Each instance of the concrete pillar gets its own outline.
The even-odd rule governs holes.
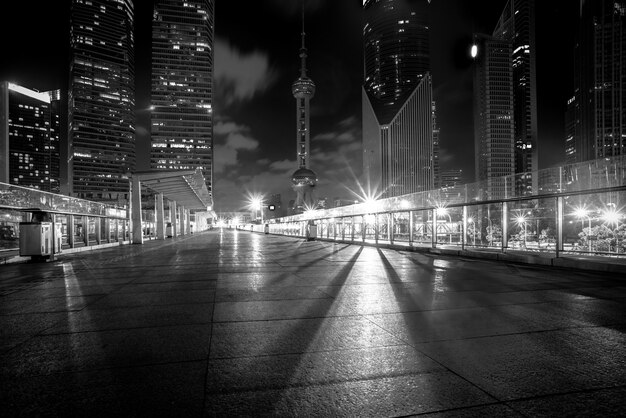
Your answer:
[[[176,201],[170,201],[170,213],[172,228],[172,235],[174,238],[178,236],[178,231],[177,212]]]
[[[105,241],[108,243],[112,242],[111,241],[111,219],[107,217],[108,218],[104,218],[105,226],[105,231],[106,237]]]
[[[138,176],[132,176],[131,199],[131,219],[132,243],[135,244],[143,244],[142,218],[141,207],[141,184]]]
[[[85,245],[85,246],[89,246],[90,242],[89,241],[89,217],[87,216],[82,216],[82,227],[83,241]]]
[[[103,218],[97,217],[96,216],[95,221],[96,243],[99,245],[102,241],[102,237],[101,235]]]
[[[68,244],[70,248],[75,248],[75,239],[74,232],[75,228],[74,223],[74,215],[67,215],[67,234]]]
[[[156,222],[156,238],[160,240],[165,240],[165,227],[164,206],[163,195],[164,194],[160,193],[155,196],[156,202],[155,206],[156,214],[155,218]]]
[[[191,228],[191,220],[190,211],[188,208],[186,211],[186,229],[188,234],[190,234],[192,233]]]
[[[180,207],[179,205],[179,212],[180,228],[180,232],[181,236],[185,236],[187,232],[185,228],[186,225],[185,220],[185,207],[181,205]]]

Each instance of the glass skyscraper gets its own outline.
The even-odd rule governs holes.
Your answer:
[[[45,92],[38,92],[12,83],[2,82],[0,86],[0,161],[2,169],[0,173],[0,182],[38,189],[50,192],[59,192],[59,91]]]
[[[592,0],[580,0],[580,26],[578,44],[576,50],[575,96],[577,103],[574,109],[575,115],[568,117],[575,126],[569,128],[567,157],[568,161],[583,161],[626,154],[626,1]]]
[[[437,153],[433,131],[436,131],[430,69],[430,57],[428,13],[429,0],[367,0],[363,7],[364,74],[363,97],[363,159],[365,180],[371,188],[376,188],[386,197],[432,189],[436,183]]]
[[[537,178],[533,179],[530,172],[538,170],[538,138],[536,61],[535,22],[535,0],[509,0],[504,9],[493,33],[494,38],[509,40],[512,46],[511,63],[513,70],[514,133],[515,139],[515,173],[529,173],[516,176],[516,188],[519,195],[530,194],[537,189]]]
[[[513,175],[515,171],[514,146],[514,120],[513,69],[511,62],[513,48],[510,40],[497,38],[486,35],[475,35],[473,51],[474,61],[474,89],[473,98],[475,154],[475,174],[477,182],[486,182],[486,187],[483,191],[488,199],[501,199],[511,193]],[[503,176],[509,176],[512,182],[501,181]]]
[[[68,122],[70,186],[69,193],[75,196],[92,200],[121,201],[128,200],[129,182],[127,174],[135,168],[135,118],[134,15],[133,2],[129,0],[71,0],[71,15],[70,76],[68,98]]]
[[[152,33],[152,42],[151,155],[151,168],[158,170],[187,170],[202,168],[208,189],[212,196],[213,150],[213,85],[214,0],[156,0],[154,7]]]

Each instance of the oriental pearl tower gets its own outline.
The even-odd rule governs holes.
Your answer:
[[[305,208],[314,208],[314,204],[313,189],[317,182],[317,175],[309,168],[310,160],[310,155],[309,102],[315,93],[315,84],[307,75],[306,61],[307,55],[307,50],[305,46],[304,15],[304,0],[302,6],[302,43],[299,55],[301,59],[300,77],[292,83],[292,93],[296,101],[297,139],[296,137],[298,169],[292,175],[292,183],[297,194],[294,210],[299,211]]]

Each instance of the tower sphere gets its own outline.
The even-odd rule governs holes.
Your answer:
[[[311,99],[315,93],[315,85],[313,81],[309,78],[305,76],[306,77],[299,77],[292,85],[292,93],[294,97],[299,99],[302,98],[307,98]]]
[[[292,183],[296,186],[315,186],[317,182],[317,176],[315,172],[309,169],[305,168],[300,168],[292,174]]]

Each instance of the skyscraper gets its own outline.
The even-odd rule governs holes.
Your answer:
[[[59,91],[45,92],[38,92],[9,82],[0,82],[0,168],[0,182],[38,189],[50,192],[59,192],[59,125],[58,101]]]
[[[512,50],[512,44],[509,40],[496,38],[486,35],[475,35],[474,44],[472,48],[472,55],[475,61],[474,66],[474,100],[473,109],[474,117],[475,169],[476,181],[486,183],[483,191],[488,199],[496,199],[503,198],[510,194],[512,185],[502,181],[501,177],[508,176],[511,180],[515,171],[514,146],[514,127],[513,68],[511,64]]]
[[[428,14],[429,0],[369,0],[364,3],[364,22],[363,26],[364,48],[363,121],[363,160],[365,180],[370,189],[376,188],[386,197],[432,189],[436,183],[436,152],[433,133],[435,126],[430,59]]]
[[[535,0],[508,0],[493,33],[493,37],[510,41],[512,46],[511,63],[513,70],[514,133],[515,139],[515,173],[529,173],[516,176],[516,190],[519,195],[530,194],[537,189],[537,178],[533,178],[531,172],[538,170],[538,136],[537,103],[536,60],[535,24]]]
[[[580,0],[580,23],[578,44],[576,50],[576,71],[575,76],[577,105],[575,110],[577,117],[569,117],[575,125],[573,142],[570,138],[569,159],[578,162],[594,159],[626,154],[626,1],[592,0]]]
[[[215,7],[214,0],[155,0],[152,27],[152,41],[151,156],[151,168],[158,170],[187,170],[201,168],[209,191],[212,196],[213,158],[213,89],[214,23]]]
[[[305,44],[304,17],[304,4],[303,2],[302,17],[301,47],[299,55],[301,60],[300,77],[293,82],[292,87],[292,93],[296,101],[296,152],[298,165],[298,169],[292,174],[292,183],[297,193],[297,197],[293,209],[297,212],[307,208],[315,209],[315,201],[312,195],[315,186],[317,182],[317,176],[315,172],[310,169],[310,101],[313,97],[315,93],[315,84],[307,75],[307,69],[306,65],[307,51]]]
[[[70,185],[69,192],[75,196],[94,200],[123,201],[128,199],[129,184],[127,173],[135,168],[135,117],[134,16],[132,0],[72,0],[70,15],[70,76],[68,98],[68,124]]]

